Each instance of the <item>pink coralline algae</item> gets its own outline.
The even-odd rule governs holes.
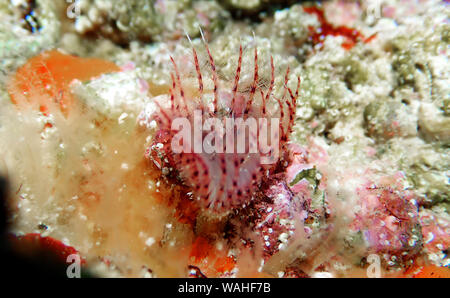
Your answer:
[[[356,218],[352,224],[352,228],[358,231],[361,231],[368,247],[369,253],[376,253],[383,257],[384,263],[389,266],[393,266],[399,264],[406,264],[417,256],[423,246],[422,233],[418,213],[418,208],[414,193],[402,187],[402,177],[400,174],[394,177],[384,177],[378,184],[368,183],[356,190],[360,198],[360,211],[356,214]]]
[[[253,208],[254,215],[249,217],[254,222],[254,229],[260,237],[259,242],[262,246],[263,250],[264,259],[268,259],[280,249],[286,248],[289,240],[298,228],[298,224],[302,222],[307,218],[308,214],[303,205],[301,198],[295,196],[288,187],[285,182],[281,181],[271,186],[265,193],[266,198],[255,203]]]
[[[205,41],[205,46],[208,58],[210,81],[212,85],[208,90],[204,74],[201,70],[196,49],[192,49],[192,57],[195,68],[197,83],[192,86],[192,82],[183,77],[175,60],[171,59],[175,71],[171,75],[170,99],[163,101],[154,100],[158,107],[158,111],[152,115],[148,121],[156,120],[158,126],[153,145],[148,149],[146,154],[165,174],[178,180],[190,188],[194,201],[204,210],[217,215],[226,214],[233,209],[248,205],[254,193],[260,188],[262,181],[284,166],[287,143],[292,130],[300,85],[300,77],[295,91],[287,86],[289,79],[289,67],[284,76],[283,96],[279,99],[273,94],[275,79],[275,68],[272,56],[270,60],[271,78],[269,85],[264,87],[259,83],[258,64],[258,50],[254,49],[254,60],[253,83],[241,87],[240,82],[243,54],[243,50],[241,45],[234,81],[229,84],[219,79],[214,59]],[[239,150],[238,145],[243,136],[244,146]],[[238,125],[239,121],[251,124],[247,127]],[[182,126],[177,126],[176,121],[183,118]],[[177,150],[173,147],[174,142],[180,146]],[[213,147],[213,151],[206,149],[206,145]],[[205,130],[206,123],[212,124]],[[187,123],[191,128],[184,129]],[[276,118],[279,122],[271,122]],[[198,126],[203,129],[199,133]]]
[[[254,201],[244,213],[237,215],[234,221],[237,227],[244,228],[240,236],[243,243],[254,248],[262,250],[264,263],[279,251],[287,249],[297,240],[302,239],[302,243],[295,243],[297,250],[301,250],[301,245],[306,243],[313,233],[318,234],[317,228],[325,227],[326,215],[326,209],[323,191],[318,186],[320,182],[315,175],[310,179],[312,169],[316,173],[308,150],[297,145],[290,144],[288,153],[290,162],[284,172],[274,176],[260,194],[260,198]],[[293,183],[288,172],[292,171],[296,170],[298,180]],[[300,271],[291,276],[303,276]],[[248,232],[249,227],[253,232]]]

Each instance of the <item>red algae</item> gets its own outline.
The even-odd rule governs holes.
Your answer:
[[[227,250],[220,250],[213,246],[213,245],[209,239],[201,236],[198,236],[194,241],[192,245],[190,255],[190,259],[192,263],[189,267],[196,272],[195,273],[196,277],[203,277],[220,275],[222,276],[230,273],[234,269],[236,268],[236,262],[234,257],[227,255]]]
[[[198,262],[204,259],[208,256],[208,254],[213,248],[213,247],[206,238],[200,236],[199,238],[198,236],[192,245],[192,248],[190,253],[190,257],[193,258],[194,262]]]
[[[420,226],[418,213],[417,198],[413,192],[402,189],[402,175],[395,175],[394,177],[388,176],[383,178],[379,183],[375,184],[370,182],[356,190],[360,198],[361,210],[357,214],[352,226],[353,228],[362,232],[371,253],[379,253],[403,264],[411,264],[418,255],[423,245],[422,232]]]
[[[73,247],[66,245],[60,241],[51,237],[44,237],[37,233],[30,233],[22,236],[13,236],[11,240],[12,241],[12,245],[25,254],[35,253],[39,251],[51,253],[55,258],[65,264],[69,255],[75,254],[79,255],[79,252]],[[85,260],[81,258],[81,263],[85,264]]]
[[[309,14],[315,14],[321,24],[319,28],[314,28],[312,25],[308,28],[310,32],[312,41],[314,45],[322,44],[323,40],[326,36],[343,36],[345,39],[341,46],[346,50],[349,50],[355,46],[358,41],[363,41],[365,44],[371,41],[377,36],[375,34],[367,38],[361,33],[357,30],[353,28],[342,25],[340,26],[335,26],[328,22],[322,9],[315,6],[309,7],[303,7],[304,11]]]

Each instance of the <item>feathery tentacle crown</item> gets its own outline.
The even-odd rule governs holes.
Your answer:
[[[284,76],[283,96],[279,98],[274,96],[275,72],[273,57],[270,57],[270,83],[264,87],[259,85],[258,49],[254,48],[254,57],[253,80],[249,88],[244,91],[240,91],[240,84],[243,56],[243,49],[241,45],[233,82],[225,82],[219,79],[214,59],[202,33],[208,63],[210,70],[210,86],[206,87],[206,78],[202,73],[196,49],[192,45],[192,57],[196,74],[196,84],[184,82],[176,61],[171,57],[174,71],[171,75],[170,102],[156,102],[159,109],[154,118],[158,123],[158,132],[154,140],[155,144],[163,144],[164,148],[158,147],[159,161],[165,163],[166,169],[175,169],[177,175],[192,191],[193,197],[203,209],[207,209],[214,214],[225,214],[232,209],[246,205],[265,177],[272,173],[283,158],[287,143],[294,123],[295,111],[300,85],[299,76],[296,91],[291,90],[287,85],[289,78],[289,67]],[[180,152],[173,150],[172,142],[179,136],[181,128],[173,124],[180,118],[184,119],[190,126],[187,130],[188,140],[183,139],[180,144],[184,149]],[[205,144],[223,148],[212,152],[207,150]],[[198,124],[203,130],[198,133]],[[194,147],[201,145],[200,151]],[[238,148],[239,144],[244,144],[242,148]]]

